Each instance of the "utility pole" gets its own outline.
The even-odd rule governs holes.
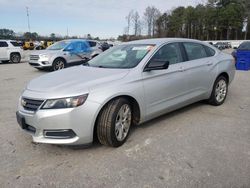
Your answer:
[[[67,29],[67,34],[66,38],[68,38],[68,26]]]
[[[29,14],[29,8],[30,7],[26,6],[26,10],[28,23],[28,29],[30,33],[30,27]]]

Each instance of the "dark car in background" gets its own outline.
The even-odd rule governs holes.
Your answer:
[[[222,42],[218,42],[213,45],[220,50],[222,50],[226,48],[224,43]]]
[[[103,42],[101,45],[103,51],[105,51],[110,48],[110,46],[107,42]]]
[[[220,50],[222,50],[232,48],[232,46],[230,42],[218,42],[213,45]]]

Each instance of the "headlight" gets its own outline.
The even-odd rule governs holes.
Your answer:
[[[85,95],[84,95],[73,97],[64,98],[56,99],[50,99],[45,102],[41,109],[55,109],[68,108],[72,108],[77,107],[83,104],[86,100],[88,96],[88,94]]]
[[[50,57],[47,55],[40,55],[38,56],[42,59],[48,59]]]

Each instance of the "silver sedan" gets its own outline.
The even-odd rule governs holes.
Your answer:
[[[158,116],[198,101],[207,100],[210,104],[218,106],[224,103],[228,92],[228,87],[235,75],[235,66],[233,57],[222,52],[210,45],[197,40],[183,39],[169,39],[156,39],[142,40],[125,43],[108,50],[83,65],[47,74],[30,81],[20,98],[16,115],[21,128],[32,135],[34,142],[54,144],[64,144],[71,145],[92,143],[95,133],[101,144],[117,147],[122,145],[128,137],[131,126],[142,123]]]

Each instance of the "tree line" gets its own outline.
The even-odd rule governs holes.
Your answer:
[[[13,30],[4,28],[2,29],[0,29],[0,39],[17,40],[34,40],[32,41],[39,40],[49,40],[47,39],[55,40],[59,38],[61,38],[62,37],[58,37],[53,33],[49,36],[42,36],[40,35],[36,32],[27,32],[20,34],[15,33]]]
[[[126,41],[144,38],[165,37],[177,37],[190,38],[202,40],[231,40],[250,39],[250,34],[249,30],[250,26],[250,0],[209,0],[204,4],[199,4],[195,7],[191,6],[186,7],[180,6],[170,11],[160,12],[155,6],[148,6],[141,17],[136,10],[131,10],[126,17],[127,25],[124,30],[124,34],[118,37],[119,40]]]
[[[57,41],[65,39],[76,39],[80,37],[76,36],[61,36],[57,35],[54,33],[52,33],[48,36],[44,36],[40,35],[36,32],[27,32],[20,34],[15,33],[14,31],[9,29],[3,28],[4,29],[0,29],[0,39],[16,40],[25,41],[46,41],[48,40]],[[84,38],[96,40],[100,40],[99,37],[94,37],[90,35],[92,34],[87,34],[82,37]]]

